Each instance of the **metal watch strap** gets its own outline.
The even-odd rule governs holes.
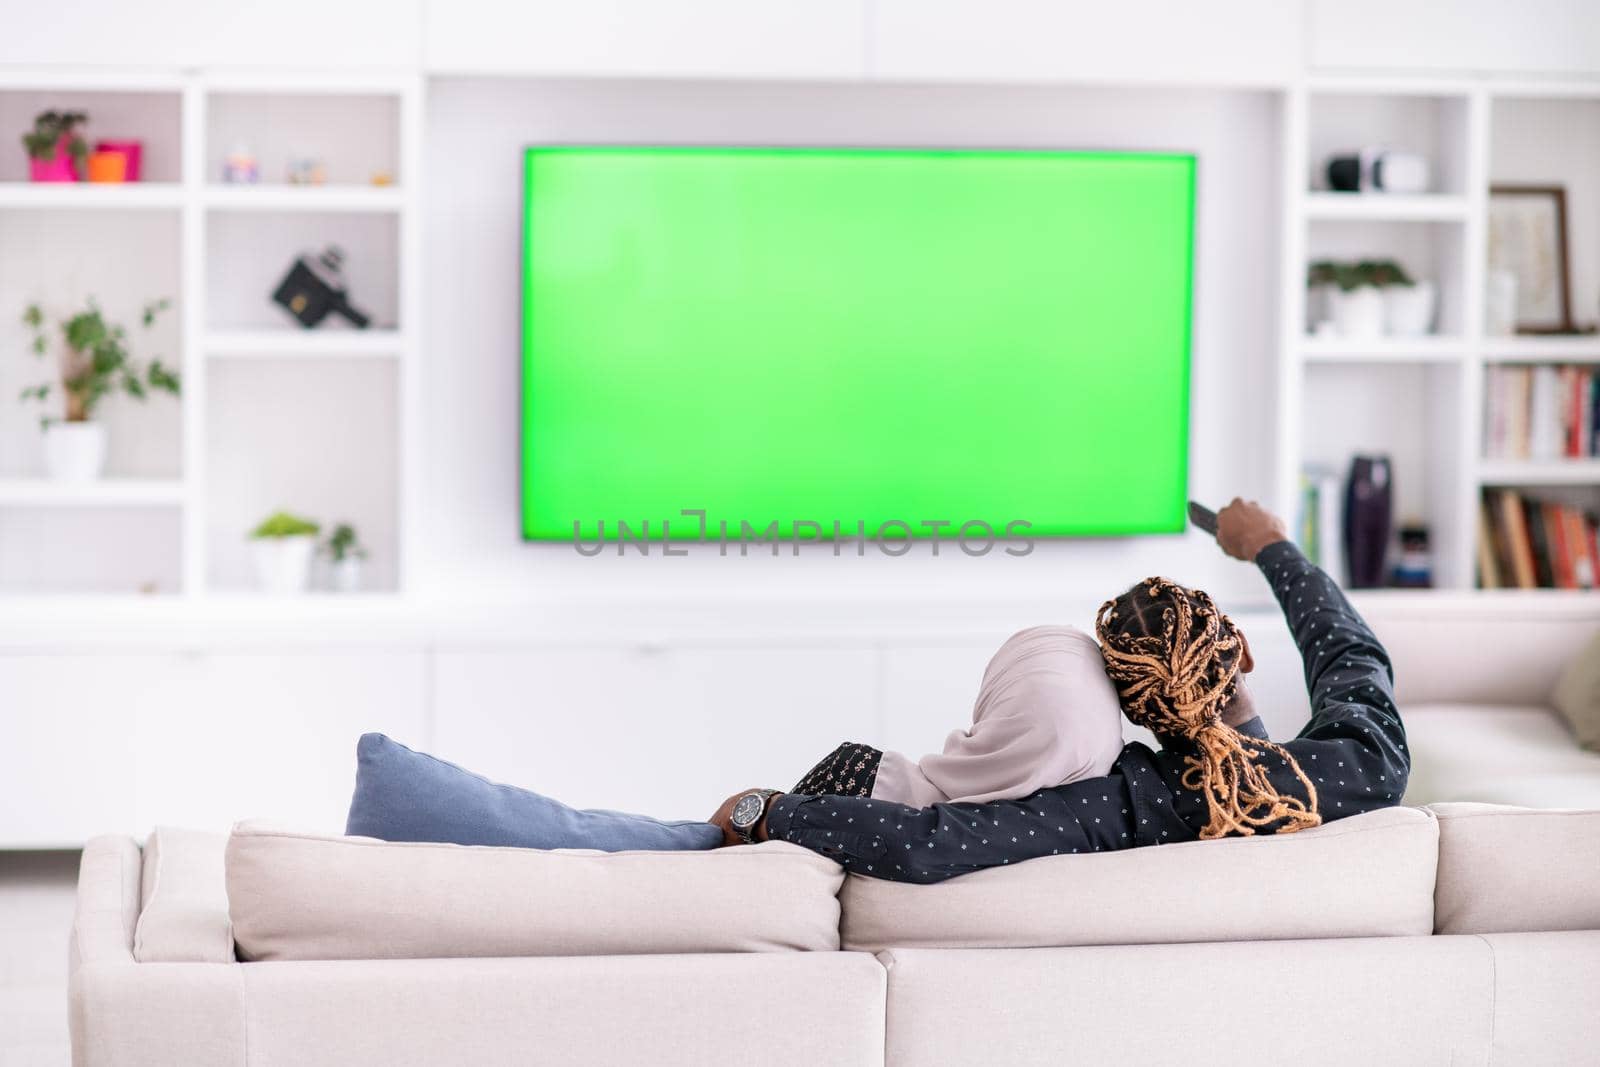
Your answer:
[[[750,790],[745,796],[756,794],[761,796],[763,805],[762,812],[748,828],[742,828],[734,827],[735,832],[744,843],[755,843],[754,832],[769,813],[772,798],[780,794],[781,790],[767,789]]]

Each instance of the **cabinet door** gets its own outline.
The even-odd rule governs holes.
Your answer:
[[[678,0],[670,4],[654,0],[531,0],[511,5],[492,0],[428,0],[428,31],[425,42],[425,70],[434,73],[492,73],[783,78],[856,78],[864,74],[864,0]]]
[[[162,664],[151,656],[53,654],[12,654],[0,657],[0,841],[0,848],[73,847],[100,833],[132,833],[135,827],[131,801],[134,770],[131,754],[137,695],[161,688]]]
[[[439,653],[433,674],[437,754],[496,780],[530,788],[575,805],[636,811],[667,818],[704,818],[729,794],[746,787],[788,788],[823,755],[845,739],[873,742],[882,731],[876,705],[876,654],[869,649],[677,648],[668,649],[527,647],[492,651],[447,651]]]
[[[1392,0],[1312,0],[1308,11],[1311,64],[1318,69],[1428,72],[1582,74],[1600,72],[1600,7],[1587,0],[1453,0],[1451,4],[1397,3]]]
[[[241,818],[266,818],[313,830],[342,832],[354,781],[356,740],[365,731],[382,731],[409,745],[425,745],[426,655],[420,651],[338,650],[269,652],[205,652],[172,657],[163,699],[141,699],[132,756],[137,770],[134,805],[140,827],[167,824],[223,830]]]
[[[875,0],[870,37],[873,76],[886,79],[1034,81],[1071,79],[1170,84],[1189,82],[1240,85],[1282,84],[1301,72],[1301,5],[1280,0],[1153,0],[1116,4],[1063,3],[1049,0]]]

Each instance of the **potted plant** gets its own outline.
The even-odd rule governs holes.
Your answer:
[[[1382,295],[1374,280],[1372,261],[1364,261],[1356,264],[1338,264],[1334,272],[1335,290],[1332,294],[1332,316],[1338,335],[1349,338],[1367,338],[1381,336],[1384,329],[1384,303]]]
[[[1371,264],[1373,280],[1381,291],[1384,302],[1384,316],[1387,333],[1397,336],[1419,336],[1431,332],[1434,316],[1436,292],[1432,282],[1416,282],[1394,260],[1381,260]]]
[[[1331,318],[1339,267],[1334,261],[1320,260],[1310,264],[1307,273],[1307,292],[1306,311],[1308,332],[1315,333],[1321,325]]]
[[[129,353],[125,328],[107,321],[92,299],[86,309],[59,323],[62,344],[59,355],[57,380],[23,389],[22,400],[47,402],[58,388],[61,395],[60,416],[46,415],[41,418],[46,474],[56,481],[88,482],[100,477],[106,454],[105,427],[92,419],[101,401],[118,391],[143,402],[151,391],[180,394],[180,376],[156,359],[141,367]],[[38,304],[30,304],[24,311],[23,322],[32,334],[31,348],[36,358],[46,358],[51,347],[45,316]],[[142,313],[142,325],[148,329],[170,302],[164,299],[147,304]]]
[[[260,586],[265,593],[286,594],[302,592],[307,588],[311,562],[315,551],[320,526],[314,521],[280,510],[265,518],[251,533],[255,566]]]
[[[30,159],[30,179],[34,182],[75,182],[81,179],[88,156],[88,146],[77,129],[87,123],[87,114],[80,111],[57,112],[51,109],[36,116],[33,129],[21,137]]]
[[[333,588],[339,592],[358,592],[361,585],[362,562],[368,555],[366,548],[360,544],[357,534],[352,525],[345,523],[337,524],[323,547],[331,562]]]

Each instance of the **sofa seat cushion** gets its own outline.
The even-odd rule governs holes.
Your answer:
[[[850,875],[841,893],[843,946],[851,949],[916,948],[1006,948],[1412,935],[1431,934],[1438,828],[1429,812],[1391,807],[1292,834],[1191,842],[1105,853],[1045,857],[929,885],[893,883]]]
[[[1535,706],[1451,704],[1431,704],[1408,707],[1403,711],[1413,763],[1405,803],[1419,805],[1461,801],[1553,808],[1600,808],[1600,754],[1580,748],[1568,724],[1551,708]]]
[[[1436,900],[1436,932],[1443,934],[1482,934],[1506,932],[1600,930],[1600,810],[1552,811],[1468,803],[1447,803],[1431,807],[1439,822],[1440,836]]]
[[[225,834],[164,827],[159,827],[150,834],[144,847],[141,874],[141,904],[133,945],[134,958],[141,963],[170,962],[234,963],[234,953],[224,875]]]
[[[317,835],[251,822],[236,825],[226,845],[227,896],[239,958],[247,961],[609,955],[838,949],[839,866],[807,850],[779,842],[708,852],[600,852],[383,842],[368,838]]]

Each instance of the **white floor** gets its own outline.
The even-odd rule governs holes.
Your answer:
[[[79,854],[75,852],[0,852],[0,1067],[64,1067],[71,1062],[66,1012],[67,944],[72,917]]]

